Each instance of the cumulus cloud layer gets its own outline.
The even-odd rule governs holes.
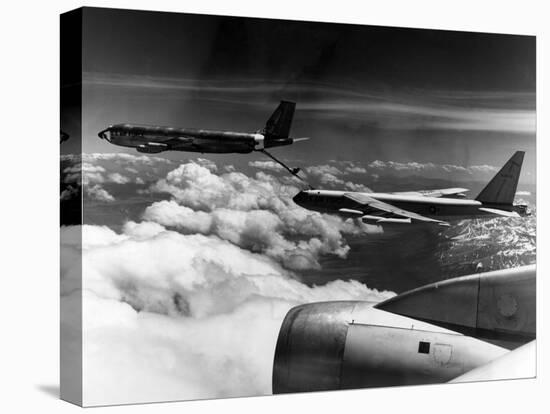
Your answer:
[[[319,267],[323,255],[347,256],[346,236],[370,230],[368,226],[360,227],[337,217],[308,211],[294,204],[291,199],[299,190],[296,185],[267,172],[277,173],[277,168],[269,164],[255,164],[261,171],[251,178],[230,168],[219,168],[211,161],[199,159],[180,165],[143,187],[149,192],[169,199],[152,202],[144,211],[139,222],[128,221],[117,231],[102,226],[62,227],[62,255],[73,259],[80,254],[77,235],[82,231],[82,292],[77,281],[81,269],[77,260],[65,260],[62,269],[62,301],[74,302],[81,291],[83,296],[84,350],[84,402],[89,405],[241,396],[270,394],[273,355],[280,325],[288,310],[297,304],[334,300],[361,300],[377,302],[392,296],[392,292],[378,292],[357,281],[334,280],[322,286],[307,286],[294,271]],[[81,160],[89,188],[108,201],[108,194],[100,194],[101,184],[142,178],[143,165],[133,157],[117,160],[120,170],[106,168],[104,156]],[[344,182],[344,186],[361,186],[346,179],[374,167],[344,163],[336,166],[327,164],[311,170],[308,174],[331,174]],[[78,328],[69,317],[62,322],[74,330],[72,338],[78,337]]]
[[[469,175],[470,177],[481,174],[492,174],[499,170],[497,167],[486,165],[477,165],[466,167],[458,165],[448,164],[421,163],[415,162],[402,163],[391,161],[383,161],[377,160],[368,164],[369,169],[380,171],[399,172],[413,173],[425,176],[435,176],[442,173],[446,175]]]
[[[377,182],[382,177],[404,177],[417,176],[430,179],[446,179],[457,182],[486,181],[493,177],[500,167],[488,165],[476,165],[466,166],[451,164],[443,164],[411,162],[401,162],[376,160],[368,163],[334,160],[329,160],[328,164],[312,165],[305,167],[302,173],[306,175],[307,181],[315,187],[364,192],[372,192],[370,185]],[[271,161],[256,161],[249,163],[249,166],[276,174],[284,174],[284,169],[278,164]],[[286,180],[287,176],[283,175],[281,181]]]
[[[248,251],[214,235],[182,234],[151,222],[128,222],[119,234],[106,227],[86,226],[82,227],[83,241],[84,400],[88,405],[270,394],[271,390],[271,373],[274,349],[279,328],[286,311],[297,304],[322,300],[355,299],[376,302],[392,296],[391,292],[379,292],[355,281],[334,281],[319,287],[309,287],[295,279],[295,275],[268,256]],[[72,301],[78,293],[72,287],[79,274],[77,267],[65,266],[62,270],[62,300]],[[70,234],[79,234],[78,227],[62,228],[66,235],[63,250],[69,257],[78,247],[77,239],[72,244]]]
[[[153,202],[143,211],[141,222],[127,221],[119,232],[102,226],[62,227],[62,254],[67,258],[79,258],[78,234],[82,233],[82,268],[75,261],[65,260],[62,270],[62,302],[73,303],[83,292],[84,400],[87,405],[258,395],[270,394],[273,355],[280,325],[289,309],[297,304],[329,300],[363,300],[376,302],[392,296],[393,292],[378,292],[356,281],[334,280],[322,286],[308,286],[300,281],[295,269],[318,268],[320,257],[330,254],[345,258],[349,249],[344,236],[365,231],[368,227],[306,210],[293,203],[292,198],[299,190],[292,181],[267,174],[271,165],[264,165],[254,177],[249,177],[231,168],[219,168],[210,160],[198,159],[173,169],[141,190],[170,199]],[[147,168],[158,168],[159,163],[148,164],[137,157],[113,154],[87,154],[66,167],[65,180],[71,184],[81,177],[89,196],[107,203],[115,199],[101,186],[125,184],[146,178]],[[78,325],[69,317],[63,321],[67,340],[78,338]],[[82,269],[82,292],[78,281]]]
[[[248,165],[255,168],[279,172],[285,171],[284,167],[278,163],[277,163],[273,161],[253,161],[248,163]]]
[[[66,200],[76,193],[70,189],[82,186],[84,197],[90,200],[108,203],[116,200],[114,196],[105,188],[106,184],[124,185],[130,183],[145,185],[145,179],[151,180],[157,177],[167,166],[171,165],[171,161],[158,157],[151,157],[122,153],[85,153],[83,154],[65,154],[61,156],[62,172],[62,182],[69,186],[61,193],[61,199]]]
[[[345,257],[349,249],[343,235],[354,234],[370,230],[365,226],[347,222],[336,216],[324,215],[301,208],[292,201],[292,197],[300,191],[297,187],[283,183],[275,177],[260,171],[252,178],[238,172],[231,172],[217,175],[210,169],[195,163],[186,163],[169,172],[165,178],[158,181],[151,187],[151,191],[171,194],[172,200],[155,202],[145,210],[143,218],[178,230],[184,233],[198,233],[206,235],[215,235],[236,245],[254,252],[260,252],[280,262],[285,268],[294,269],[318,268],[320,255],[329,254]]]
[[[358,185],[365,185],[356,181],[375,182],[381,177],[397,177],[418,176],[431,179],[447,179],[451,181],[485,181],[491,178],[501,168],[489,165],[476,165],[466,166],[451,164],[443,164],[411,162],[401,162],[376,160],[364,164],[356,162],[346,161],[330,160],[329,164],[306,167],[309,176],[326,186],[344,188],[355,191]]]

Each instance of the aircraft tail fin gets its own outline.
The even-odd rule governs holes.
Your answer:
[[[262,132],[264,135],[279,138],[288,138],[289,136],[296,104],[293,102],[285,101],[281,101],[279,105],[267,122]]]
[[[485,187],[475,199],[484,203],[509,205],[513,204],[518,182],[525,153],[522,151],[517,151]]]

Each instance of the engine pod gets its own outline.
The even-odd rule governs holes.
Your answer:
[[[438,383],[446,382],[473,369],[505,354],[507,349],[431,324],[374,308],[372,302],[329,302],[301,305],[289,311],[281,327],[275,353],[273,376],[273,393],[321,391],[358,388]]]
[[[303,305],[291,309],[286,316],[280,330],[276,347],[273,371],[273,393],[284,393],[300,391],[318,391],[340,389],[342,363],[345,347],[345,342],[351,314],[353,309],[358,302],[323,302]]]

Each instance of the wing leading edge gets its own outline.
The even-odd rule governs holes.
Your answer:
[[[390,194],[408,195],[412,195],[430,197],[449,197],[453,196],[461,198],[465,197],[464,193],[470,191],[465,188],[444,188],[446,189],[425,190],[415,191],[397,192],[393,192]]]

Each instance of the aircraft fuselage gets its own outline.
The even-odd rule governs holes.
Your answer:
[[[480,210],[480,208],[491,208],[522,213],[520,206],[506,205],[495,205],[483,203],[477,200],[411,195],[384,193],[365,193],[370,197],[392,205],[398,208],[412,212],[431,218],[442,220],[459,219],[495,215],[489,212]],[[377,215],[381,212],[377,209],[361,205],[344,196],[351,192],[326,190],[309,190],[298,193],[293,199],[295,203],[305,208],[323,213],[336,214],[342,214],[341,209],[360,211],[366,215]]]
[[[289,138],[277,138],[264,135],[260,133],[250,133],[201,129],[179,128],[125,124],[113,125],[99,133],[100,137],[115,145],[136,148],[139,152],[155,153],[169,150],[206,153],[249,153],[256,150],[292,144],[293,140]]]

